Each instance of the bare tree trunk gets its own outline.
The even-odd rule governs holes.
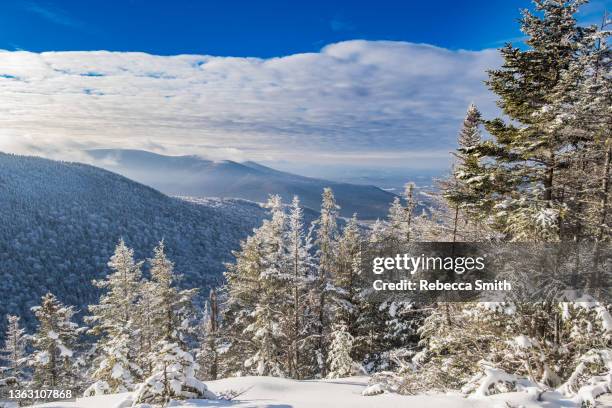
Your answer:
[[[457,240],[458,221],[459,209],[459,205],[456,205],[455,208],[454,218],[453,223],[453,227],[452,242],[453,244],[458,241]]]

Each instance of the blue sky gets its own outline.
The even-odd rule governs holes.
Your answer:
[[[80,161],[84,148],[138,148],[168,154],[197,154],[214,159],[256,160],[287,169],[330,168],[329,174],[337,173],[338,166],[387,167],[429,170],[447,168],[467,106],[474,101],[487,119],[499,115],[494,96],[485,86],[486,71],[502,64],[497,49],[506,41],[520,42],[522,36],[517,23],[519,8],[530,6],[527,0],[413,1],[212,1],[182,0],[166,1],[0,0],[0,150]],[[581,9],[580,22],[598,22],[606,5],[612,9],[612,0],[597,0]]]
[[[177,0],[171,1],[139,0],[43,0],[4,0],[0,6],[0,49],[22,49],[32,51],[85,50],[139,51],[164,55],[188,53],[243,57],[248,56],[263,57],[280,56],[303,52],[317,51],[326,44],[353,39],[406,41],[431,44],[450,49],[461,48],[475,50],[499,46],[504,41],[520,38],[521,34],[515,22],[520,15],[518,9],[532,6],[529,0],[411,1],[402,0],[292,1],[283,0],[265,1],[220,1]],[[585,19],[595,20],[608,0],[599,0],[585,10]]]

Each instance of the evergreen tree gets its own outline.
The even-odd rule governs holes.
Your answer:
[[[152,375],[145,380],[138,388],[135,393],[135,404],[157,404],[165,407],[172,400],[199,399],[214,399],[215,395],[209,391],[204,383],[195,378],[195,372],[198,367],[191,354],[185,351],[175,342],[169,342],[165,340],[161,340],[158,345],[158,349],[152,359],[155,363]]]
[[[556,89],[555,122],[573,148],[565,153],[566,166],[562,175],[564,195],[572,197],[565,201],[567,208],[564,224],[565,234],[571,239],[577,240],[594,237],[599,241],[604,241],[610,238],[609,202],[610,188],[610,165],[612,158],[612,145],[610,135],[612,128],[612,88],[610,83],[609,74],[612,62],[612,56],[608,45],[609,31],[606,27],[611,24],[607,12],[600,27],[592,26],[582,28],[583,37],[578,44],[577,57],[566,71]]]
[[[412,234],[413,224],[414,212],[417,206],[417,200],[415,196],[415,184],[410,182],[405,184],[404,194],[404,198],[406,202],[405,212],[406,232],[406,242],[409,242],[413,239]]]
[[[262,237],[256,230],[254,234],[241,243],[241,250],[233,252],[236,259],[235,263],[226,264],[227,271],[225,273],[226,284],[223,289],[227,299],[222,314],[224,340],[227,344],[227,350],[223,356],[223,366],[220,373],[223,377],[239,375],[256,374],[244,365],[245,360],[256,353],[256,345],[251,335],[246,336],[245,331],[253,322],[254,312],[262,292],[262,282],[259,278],[263,267],[263,250]]]
[[[318,344],[315,352],[317,356],[320,374],[323,376],[327,376],[327,352],[329,343],[331,326],[330,318],[332,315],[327,299],[331,286],[330,284],[334,271],[337,248],[336,242],[338,231],[337,221],[338,213],[340,207],[336,204],[334,196],[331,188],[325,188],[322,197],[322,205],[319,219],[317,221],[317,238],[315,243],[318,248],[318,281],[315,291],[318,298],[317,310],[318,314],[317,328]]]
[[[8,324],[4,340],[4,347],[0,351],[0,360],[5,362],[0,368],[0,374],[4,377],[12,377],[19,381],[24,380],[24,371],[26,360],[26,351],[27,337],[24,329],[20,327],[20,318],[17,316],[7,315]]]
[[[405,185],[404,198],[407,206],[403,206],[400,197],[396,197],[390,206],[388,216],[384,226],[384,235],[381,240],[390,251],[400,251],[404,249],[407,243],[411,241],[413,229],[413,213],[416,207],[416,199],[414,196],[414,183],[408,183]]]
[[[38,321],[38,327],[32,338],[32,345],[35,351],[30,357],[30,364],[34,369],[32,386],[38,388],[58,388],[73,389],[79,385],[76,381],[76,349],[80,331],[78,325],[72,321],[75,312],[73,307],[63,305],[53,294],[49,293],[42,297],[42,302],[40,306],[33,307],[32,309]]]
[[[256,232],[261,238],[263,257],[260,264],[260,273],[257,278],[260,282],[260,293],[254,308],[252,323],[246,327],[245,332],[252,336],[255,347],[255,353],[245,361],[246,367],[251,367],[257,375],[285,376],[289,375],[288,370],[289,357],[285,346],[288,342],[290,334],[290,306],[293,301],[293,297],[286,287],[293,277],[289,272],[287,253],[287,245],[285,232],[287,219],[279,196],[271,196],[266,205],[271,210],[271,220],[265,220],[260,228]]]
[[[137,335],[135,363],[142,371],[145,377],[153,371],[153,363],[149,358],[154,351],[155,342],[159,339],[159,333],[158,329],[153,322],[158,313],[156,306],[157,302],[154,283],[146,279],[142,279],[138,289],[138,299],[135,306],[134,325],[135,329],[134,333]]]
[[[90,391],[96,391],[105,390],[111,393],[124,392],[132,389],[135,381],[142,376],[142,369],[136,364],[138,337],[135,322],[137,311],[137,303],[141,279],[141,262],[135,263],[133,255],[133,251],[126,246],[124,241],[120,240],[108,264],[111,271],[105,280],[94,281],[94,285],[106,291],[100,297],[99,304],[88,306],[91,314],[87,320],[93,324],[90,333],[99,336],[96,347],[98,355],[94,361],[97,367],[93,373],[92,378],[98,383],[93,385]]]
[[[289,272],[291,276],[291,283],[293,294],[293,303],[291,307],[291,318],[288,322],[290,327],[289,332],[290,348],[288,369],[292,378],[300,379],[307,374],[307,361],[310,349],[312,345],[308,340],[313,324],[312,309],[309,304],[309,291],[313,277],[314,261],[311,251],[312,247],[311,234],[304,231],[303,211],[300,205],[299,199],[296,195],[292,200],[287,229],[287,251]]]
[[[196,360],[199,366],[198,377],[203,380],[217,380],[219,369],[219,355],[218,350],[219,340],[219,326],[218,307],[216,291],[214,289],[210,291],[208,302],[205,304],[203,316],[200,323],[200,329],[198,334],[199,342],[199,346],[196,356]]]
[[[353,344],[353,336],[348,331],[347,327],[341,324],[335,326],[332,336],[332,340],[328,358],[328,362],[329,372],[326,378],[340,378],[350,376],[354,365],[351,355]]]
[[[400,197],[395,197],[394,200],[390,206],[386,226],[386,235],[385,240],[387,245],[397,248],[399,250],[407,241],[410,235],[408,217],[410,216],[402,204]]]
[[[493,160],[487,170],[488,180],[495,181],[488,191],[498,203],[493,211],[500,230],[514,240],[531,240],[552,241],[559,240],[562,235],[562,221],[567,207],[558,171],[566,166],[567,151],[572,150],[571,141],[563,135],[562,128],[557,125],[556,90],[576,56],[578,45],[582,38],[582,30],[577,27],[574,15],[583,1],[535,0],[536,14],[525,10],[521,22],[521,30],[529,37],[525,42],[529,48],[524,50],[508,44],[500,51],[505,62],[500,69],[489,71],[489,88],[499,96],[498,105],[511,122],[497,119],[485,122],[486,128],[495,139],[479,145],[478,151]]]
[[[154,250],[154,257],[149,259],[151,279],[150,289],[153,296],[151,309],[153,314],[151,320],[152,325],[157,331],[157,340],[164,340],[184,344],[189,334],[189,320],[192,316],[192,300],[199,289],[191,289],[179,290],[177,285],[182,276],[174,271],[174,265],[167,257],[165,253],[165,245],[162,240]]]
[[[456,234],[460,211],[466,212],[468,217],[475,221],[480,221],[490,208],[489,201],[484,192],[488,190],[489,179],[481,162],[481,157],[477,148],[482,143],[480,128],[482,121],[480,112],[474,104],[469,105],[458,139],[458,148],[455,154],[456,162],[453,168],[453,173],[450,179],[442,183],[443,196],[455,214],[453,218],[453,228]]]
[[[356,335],[358,312],[360,307],[362,282],[361,271],[361,262],[362,256],[361,249],[361,236],[356,215],[353,215],[338,238],[336,263],[332,280],[333,288],[330,293],[330,302],[333,302],[334,323],[343,324],[351,335]]]
[[[161,241],[155,249],[153,258],[149,259],[151,278],[149,287],[152,293],[151,302],[151,323],[155,330],[153,341],[155,340],[152,350],[146,358],[151,363],[153,368],[152,372],[137,391],[135,399],[139,403],[165,403],[172,399],[183,399],[204,397],[206,393],[206,387],[193,377],[197,368],[193,356],[188,352],[186,343],[190,334],[190,320],[192,312],[192,300],[198,289],[179,290],[176,286],[182,275],[175,273],[173,263],[166,257],[164,241]]]

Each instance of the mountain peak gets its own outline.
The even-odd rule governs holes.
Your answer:
[[[138,150],[129,150],[99,149],[94,151],[93,157],[98,160],[96,164],[153,187],[171,195],[203,197],[227,197],[240,198],[258,202],[265,202],[270,194],[279,194],[285,202],[290,202],[295,194],[305,206],[317,211],[320,207],[322,190],[326,187],[331,187],[334,191],[342,216],[349,217],[356,212],[361,219],[385,218],[390,204],[396,196],[375,186],[344,183],[307,177],[274,169],[252,161],[238,162],[230,160],[212,161],[195,156],[169,156]]]

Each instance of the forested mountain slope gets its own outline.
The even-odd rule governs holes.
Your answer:
[[[0,317],[0,333],[4,330],[6,313],[22,314],[26,324],[31,324],[32,315],[27,310],[39,302],[42,295],[51,290],[66,304],[71,304],[82,310],[97,298],[97,291],[91,284],[91,280],[105,275],[109,271],[106,265],[120,237],[124,238],[128,246],[133,247],[137,258],[142,259],[152,256],[152,249],[160,239],[164,239],[170,259],[175,262],[177,271],[184,274],[182,285],[190,287],[203,287],[220,280],[224,262],[231,260],[231,250],[238,248],[240,239],[245,238],[261,221],[267,212],[257,204],[241,200],[207,200],[196,203],[169,197],[155,190],[108,171],[87,165],[0,153]]]
[[[236,197],[264,203],[269,194],[279,194],[287,204],[294,195],[298,195],[303,205],[317,211],[321,204],[321,193],[324,187],[331,187],[341,208],[341,216],[350,217],[356,212],[360,219],[369,219],[384,218],[395,195],[374,186],[345,183],[307,177],[276,170],[251,161],[240,163],[226,160],[217,162],[203,159],[196,156],[167,156],[139,150],[99,149],[87,151],[97,165],[124,175],[132,179],[154,187],[167,194],[206,197]]]

